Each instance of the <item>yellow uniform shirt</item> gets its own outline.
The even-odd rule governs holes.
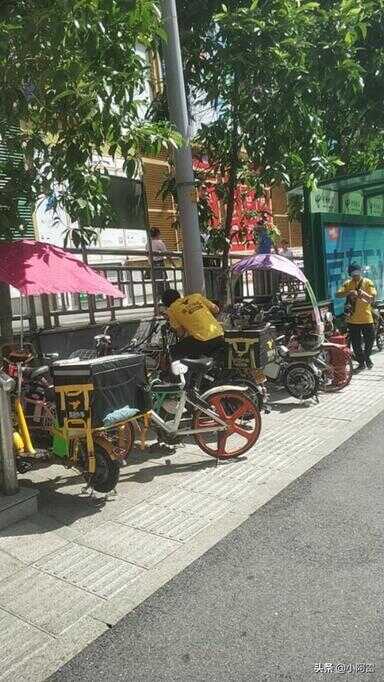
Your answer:
[[[188,335],[199,341],[207,341],[223,335],[223,329],[221,325],[214,316],[211,311],[215,310],[215,306],[210,301],[199,294],[193,294],[177,300],[168,308],[168,316],[172,327],[177,330],[185,330]]]
[[[354,307],[354,311],[348,320],[348,323],[353,324],[372,324],[373,320],[371,304],[357,298],[352,304]],[[363,277],[359,288],[366,293],[372,296],[376,296],[377,293],[374,285],[372,281]],[[345,294],[358,288],[358,283],[351,279],[345,282],[338,292],[338,293]]]

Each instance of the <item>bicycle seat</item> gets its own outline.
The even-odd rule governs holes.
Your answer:
[[[186,358],[181,360],[182,364],[186,365],[191,371],[208,370],[212,368],[213,364],[213,358],[201,357],[203,358],[194,359]]]

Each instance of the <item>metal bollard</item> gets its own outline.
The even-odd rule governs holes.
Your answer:
[[[18,485],[16,463],[13,448],[13,428],[11,412],[10,392],[14,389],[15,381],[3,372],[0,372],[0,482],[1,492],[7,495],[17,494],[18,490]]]

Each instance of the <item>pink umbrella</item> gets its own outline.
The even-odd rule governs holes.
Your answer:
[[[307,285],[307,280],[304,274],[296,264],[288,259],[280,255],[270,254],[256,254],[242,259],[233,266],[232,271],[236,273],[242,273],[249,270],[275,270],[284,273],[297,279]]]
[[[0,242],[0,281],[4,282],[19,290],[21,294],[28,296],[47,294],[76,293],[101,294],[115,298],[123,298],[124,294],[104,277],[75,257],[67,253],[61,248],[45,243],[29,240],[20,240],[13,242]]]

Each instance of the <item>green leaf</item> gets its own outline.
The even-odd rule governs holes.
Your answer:
[[[367,25],[363,23],[360,23],[359,26],[362,36],[364,40],[367,38],[367,31],[368,33]]]
[[[318,9],[320,6],[318,2],[308,2],[300,6],[300,11],[312,11]]]

